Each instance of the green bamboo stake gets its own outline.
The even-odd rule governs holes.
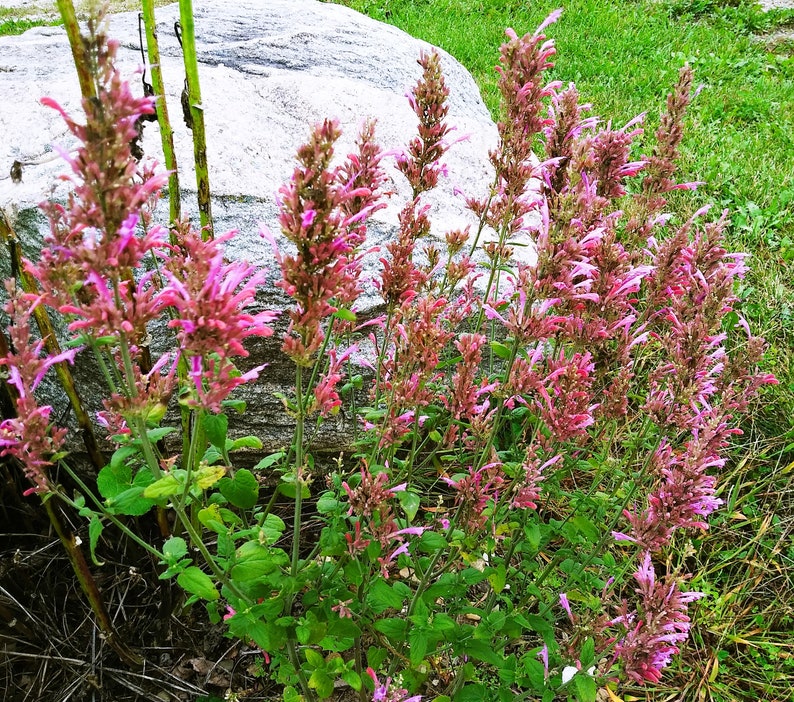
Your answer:
[[[186,74],[186,85],[189,110],[193,124],[192,128],[198,204],[203,238],[213,238],[209,180],[206,150],[206,135],[198,72],[198,67],[195,43],[195,29],[192,0],[179,0],[182,49]]]
[[[165,165],[170,174],[168,183],[170,208],[169,213],[171,227],[181,218],[181,201],[176,157],[174,147],[173,129],[170,121],[166,102],[164,84],[161,65],[153,0],[142,0],[142,13],[146,35],[146,46],[158,120]]]
[[[83,98],[88,99],[96,96],[96,87],[91,72],[89,58],[86,53],[72,0],[57,0],[57,6],[66,30],[72,52],[74,64],[76,68]]]

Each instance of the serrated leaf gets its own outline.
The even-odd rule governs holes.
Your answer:
[[[395,643],[404,642],[408,624],[407,620],[396,618],[377,620],[373,625],[376,630],[384,634],[391,641]]]
[[[334,691],[333,679],[322,669],[317,669],[312,672],[308,682],[308,686],[316,690],[321,699],[324,699],[330,697]]]
[[[504,564],[500,563],[488,577],[488,581],[495,593],[501,593],[505,588],[507,577],[506,569]]]
[[[430,644],[429,635],[427,630],[419,627],[412,627],[408,632],[409,654],[409,659],[412,666],[417,667],[424,659],[430,648]]]
[[[482,684],[476,683],[464,685],[455,695],[454,702],[481,702],[490,699],[489,690]]]
[[[241,613],[239,612],[226,621],[229,628],[229,632],[234,636],[244,641],[251,639],[264,651],[273,650],[273,645],[279,636],[272,636],[272,628],[264,621],[253,614],[249,613]]]
[[[216,484],[225,474],[226,470],[226,466],[222,465],[201,465],[199,469],[193,473],[192,479],[194,484],[198,486],[201,490],[205,490]]]
[[[132,474],[131,470],[127,465],[122,462],[117,462],[114,466],[113,462],[101,469],[97,477],[97,488],[100,494],[104,499],[108,500],[112,499],[131,486]]]
[[[399,611],[402,607],[404,600],[402,596],[393,590],[391,586],[381,578],[379,578],[369,586],[366,598],[366,602],[376,614],[380,614],[387,609],[391,608]]]
[[[282,696],[283,702],[303,702],[303,698],[300,694],[294,687],[290,686],[286,686],[282,692]]]
[[[577,673],[573,680],[574,685],[578,702],[596,702],[597,698],[597,686],[595,680],[585,673]]]
[[[235,581],[245,582],[256,580],[286,564],[289,560],[287,556],[282,550],[265,547],[254,541],[250,541],[243,544],[237,551],[237,562],[232,569],[232,576]]]
[[[421,501],[419,496],[412,492],[405,490],[398,493],[398,499],[405,514],[409,522],[414,519],[418,511]]]
[[[154,482],[148,486],[142,491],[143,497],[153,499],[168,497],[177,494],[181,491],[182,487],[181,483],[173,473],[169,473]]]
[[[503,344],[497,341],[491,341],[490,346],[491,350],[495,356],[506,360],[510,358],[511,354],[510,348]]]
[[[141,516],[145,514],[155,505],[155,501],[143,496],[144,488],[141,486],[132,486],[118,495],[110,502],[109,506],[114,513],[122,514],[130,516]]]
[[[239,414],[243,414],[246,409],[246,402],[242,400],[236,400],[228,399],[221,402],[221,406],[231,408]]]
[[[504,664],[504,658],[494,650],[492,644],[486,641],[474,639],[469,639],[462,643],[460,650],[472,659],[484,662],[500,667]]]
[[[595,654],[595,650],[594,639],[588,638],[583,645],[580,657],[580,661],[584,669],[589,667],[594,662]]]
[[[263,443],[257,436],[244,436],[227,443],[227,451],[234,451],[243,448],[251,448],[259,450],[263,448]]]
[[[284,532],[286,528],[285,522],[277,515],[270,513],[266,517],[263,523],[263,527],[277,531],[280,533]]]
[[[260,460],[253,468],[254,471],[267,469],[268,468],[282,460],[286,456],[285,452],[281,451],[269,455]]]
[[[89,541],[91,558],[95,565],[100,566],[104,565],[104,562],[99,561],[96,557],[95,551],[98,540],[103,530],[103,525],[98,516],[92,515],[89,525]]]
[[[176,536],[171,536],[163,545],[162,550],[166,561],[174,561],[178,560],[186,555],[188,551],[187,544],[183,538]]]
[[[116,450],[111,457],[110,463],[110,467],[117,468],[127,463],[127,459],[139,453],[140,450],[138,446],[132,445],[125,445]]]
[[[342,679],[355,691],[360,691],[362,687],[362,683],[361,678],[354,670],[346,670],[341,674]]]
[[[325,492],[318,499],[316,507],[319,514],[326,514],[335,512],[340,503],[332,492]]]
[[[219,594],[215,587],[211,578],[196,566],[190,566],[177,576],[177,582],[185,591],[200,598],[208,600],[215,600],[219,599]]]
[[[228,418],[222,413],[220,414],[204,414],[202,422],[202,426],[210,443],[214,446],[221,450],[225,450],[228,425]]]
[[[345,321],[356,322],[356,317],[355,313],[348,309],[340,308],[335,311],[332,316],[341,319]]]
[[[159,427],[157,428],[150,429],[146,431],[146,433],[148,438],[152,443],[156,443],[162,439],[166,436],[176,431],[175,427]]]
[[[216,504],[212,504],[207,507],[199,510],[198,515],[199,522],[207,528],[219,534],[227,532],[226,526],[222,517],[220,507]]]
[[[307,662],[312,668],[325,667],[325,660],[322,654],[316,650],[309,648],[305,648],[304,652]]]
[[[259,494],[259,485],[253,473],[246,469],[240,469],[235,474],[233,478],[225,477],[220,480],[219,485],[219,489],[222,495],[233,505],[241,509],[249,509],[255,506],[258,500]]]
[[[446,547],[447,546],[447,542],[443,535],[434,531],[429,530],[424,531],[419,541],[419,549],[426,553],[433,553]]]

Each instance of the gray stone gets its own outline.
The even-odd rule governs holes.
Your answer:
[[[421,73],[416,58],[431,46],[344,7],[310,0],[214,0],[194,3],[197,44],[216,232],[240,230],[227,249],[228,255],[266,267],[273,279],[278,275],[269,245],[259,235],[260,222],[278,236],[276,192],[292,173],[295,151],[307,138],[311,125],[331,116],[339,120],[344,133],[336,152],[341,158],[348,153],[365,118],[376,117],[378,139],[386,150],[403,149],[415,132],[417,120],[405,97]],[[18,37],[0,37],[0,174],[8,174],[15,159],[26,163],[21,184],[6,177],[0,180],[0,205],[12,219],[28,255],[35,256],[47,224],[35,206],[49,196],[64,197],[66,185],[57,177],[66,170],[62,160],[53,157],[52,143],[68,149],[72,144],[59,115],[38,103],[40,96],[50,95],[72,114],[79,114],[79,91],[65,32],[61,27],[37,27]],[[445,159],[450,175],[430,197],[435,237],[473,221],[456,189],[477,197],[485,194],[493,177],[486,153],[496,145],[496,129],[469,73],[446,53],[440,52],[450,95],[450,122],[466,140],[454,145]],[[179,99],[184,77],[181,55],[173,30],[179,9],[173,5],[157,9],[159,39],[185,207],[195,209],[195,178],[192,166],[192,138],[182,122]],[[272,447],[288,439],[290,423],[271,393],[289,383],[291,371],[272,345],[256,349],[257,360],[268,359],[272,366],[248,397],[258,409],[237,429],[263,435]],[[388,166],[392,195],[387,208],[377,213],[369,228],[369,245],[382,245],[395,236],[397,215],[411,191],[391,159]],[[111,16],[110,35],[120,41],[120,69],[140,86],[137,12]],[[162,161],[157,125],[146,126],[143,143],[144,152]],[[270,285],[261,300],[263,306],[280,307],[284,303]],[[364,277],[374,277],[377,256],[372,256]],[[364,306],[375,306],[379,301],[371,288]],[[338,428],[329,425],[328,444]]]

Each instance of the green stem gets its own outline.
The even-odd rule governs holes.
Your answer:
[[[198,204],[201,225],[204,239],[213,238],[210,192],[206,147],[206,135],[203,106],[200,88],[195,40],[195,27],[192,0],[179,0],[182,45],[190,112],[193,124],[192,128]]]
[[[154,556],[160,561],[164,561],[164,557],[162,553],[153,547],[127,527],[123,522],[113,515],[109,513],[103,504],[91,491],[73,470],[63,461],[59,464],[69,475],[75,482],[85,495],[93,502],[103,515],[130,539]],[[63,492],[54,493],[62,500],[78,511],[81,507],[76,503]]]
[[[155,104],[160,131],[165,166],[169,172],[168,186],[170,207],[169,212],[170,222],[172,226],[181,218],[181,204],[177,164],[174,146],[173,131],[169,117],[167,106],[161,65],[154,7],[154,0],[141,0],[146,36],[146,44],[153,89],[155,98]]]
[[[175,507],[175,512],[190,538],[194,547],[198,549],[207,564],[210,568],[215,578],[237,598],[248,605],[253,605],[253,601],[235,585],[233,581],[229,579],[217,563],[191,522],[184,509]]]
[[[296,390],[297,412],[295,435],[295,501],[293,525],[293,536],[291,566],[291,576],[296,577],[298,570],[298,562],[299,558],[302,502],[302,476],[304,457],[303,445],[304,437],[304,425],[305,421],[302,380],[303,366],[296,365]]]
[[[311,688],[310,688],[304,672],[300,663],[295,642],[293,639],[288,639],[287,644],[288,655],[291,663],[295,670],[298,677],[301,688],[306,698],[310,702],[316,702],[316,696]]]

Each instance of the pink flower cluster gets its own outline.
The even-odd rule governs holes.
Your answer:
[[[646,682],[657,683],[661,677],[661,671],[670,663],[672,656],[679,652],[679,645],[687,639],[691,623],[686,606],[704,595],[696,592],[682,593],[674,579],[668,577],[661,581],[657,580],[650,555],[647,551],[634,577],[638,584],[637,592],[640,600],[640,613],[625,611],[611,623],[625,626],[626,634],[616,642],[615,657],[619,658],[628,677],[641,684]]]

